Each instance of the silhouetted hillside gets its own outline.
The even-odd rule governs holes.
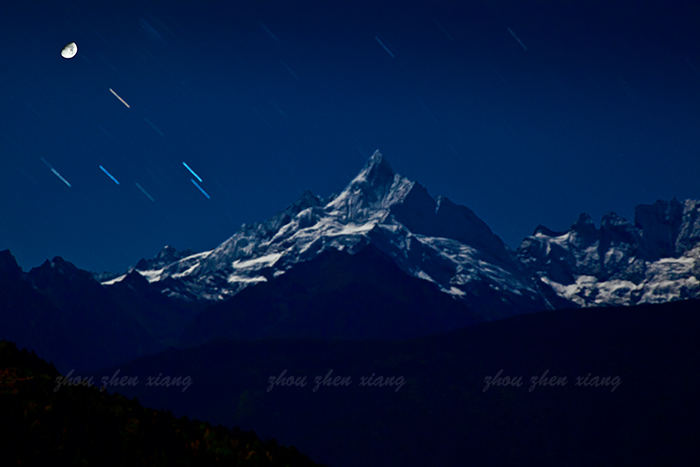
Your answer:
[[[217,423],[240,426],[294,445],[318,460],[334,466],[513,465],[691,465],[700,448],[700,370],[700,301],[686,301],[657,305],[548,311],[480,324],[432,336],[403,341],[329,341],[306,339],[269,339],[250,342],[220,340],[198,347],[144,357],[120,368],[121,375],[188,375],[194,383],[184,392],[174,387],[110,387],[125,394],[136,395],[146,403]],[[485,391],[485,377],[494,377],[502,369],[501,376],[522,377],[521,387],[491,386]],[[321,386],[314,392],[316,377],[324,378],[332,368],[331,381],[337,376],[351,378],[349,386]],[[269,391],[269,378],[283,374],[285,378],[306,379],[306,386],[275,386]],[[360,386],[360,377],[394,377],[389,386]],[[545,374],[564,385],[531,387],[531,378]],[[576,377],[599,384],[578,386]],[[111,376],[117,368],[113,368],[98,374]]]
[[[252,432],[244,432],[237,428],[230,429],[184,418],[176,418],[168,411],[158,411],[141,406],[138,401],[100,391],[95,387],[57,385],[56,380],[61,377],[54,367],[25,350],[19,351],[14,343],[0,340],[0,465],[44,466],[49,465],[148,466],[225,466],[235,465],[258,466],[317,466],[293,447],[278,446],[275,439],[263,442]]]

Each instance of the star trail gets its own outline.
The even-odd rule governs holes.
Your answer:
[[[99,167],[111,180],[113,180],[118,186],[119,184],[119,183],[116,178],[109,173],[101,164]]]

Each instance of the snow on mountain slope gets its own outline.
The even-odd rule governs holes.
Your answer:
[[[152,269],[137,270],[166,294],[187,299],[219,300],[235,294],[247,286],[278,276],[298,263],[306,261],[331,248],[354,254],[370,242],[389,255],[401,269],[410,275],[434,282],[445,292],[472,304],[490,308],[493,317],[508,316],[516,307],[522,312],[551,308],[509,248],[468,208],[456,205],[444,197],[432,198],[423,186],[396,173],[377,150],[360,172],[339,195],[323,200],[307,191],[295,203],[266,221],[242,226],[238,232],[213,250],[185,257],[166,265],[155,263]]]
[[[636,206],[634,225],[612,212],[604,216],[598,229],[589,215],[583,213],[567,232],[555,232],[540,225],[514,252],[472,211],[441,196],[433,199],[422,185],[395,173],[378,150],[341,193],[322,200],[307,190],[295,203],[265,221],[243,226],[236,233],[213,250],[192,254],[167,247],[152,260],[142,260],[135,267],[148,281],[167,295],[193,301],[218,301],[234,295],[246,287],[275,278],[299,263],[310,260],[325,250],[334,249],[353,254],[370,243],[384,251],[407,274],[437,284],[442,291],[488,314],[487,319],[494,319],[514,313],[564,307],[653,303],[700,296],[700,201],[658,201],[654,204]],[[121,281],[124,275],[102,283],[108,285]]]
[[[688,200],[682,204],[674,199],[670,202],[658,201],[653,205],[641,205],[635,208],[635,225],[611,212],[602,218],[600,230],[596,228],[588,214],[582,214],[577,222],[566,232],[554,232],[542,226],[538,227],[532,236],[525,239],[518,250],[518,256],[530,271],[559,295],[581,306],[614,305],[632,305],[640,303],[659,303],[680,299],[700,297],[700,201]]]

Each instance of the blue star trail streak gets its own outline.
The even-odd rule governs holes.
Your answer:
[[[42,157],[39,158],[49,167],[52,172],[69,187],[73,186],[62,176],[55,170],[56,169]]]
[[[194,179],[191,179],[192,183],[208,198],[206,199],[210,199],[210,197],[201,187]]]
[[[513,37],[522,47],[525,50],[527,50],[527,48],[524,44],[516,35],[512,30],[512,29],[508,27],[507,29],[508,31]]]
[[[187,169],[189,171],[196,177],[199,182],[202,182],[202,179],[186,164],[183,160],[183,164]]]
[[[154,198],[138,183],[135,183],[135,184],[140,191],[153,202],[155,202]]]
[[[383,42],[376,36],[375,37],[375,38],[377,41],[392,58],[395,58],[395,56]]]
[[[99,168],[109,177],[118,185],[119,185],[119,181],[114,177],[101,165],[99,165]]]
[[[148,118],[144,117],[144,119],[158,134],[162,137],[164,137],[164,135],[161,130],[154,125]]]
[[[72,185],[62,176],[54,169],[52,167],[51,171],[60,179],[69,187],[72,187]]]

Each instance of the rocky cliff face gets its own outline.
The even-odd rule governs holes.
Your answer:
[[[582,306],[655,303],[700,296],[700,202],[691,200],[681,203],[674,199],[670,202],[658,201],[652,205],[640,205],[636,207],[634,224],[611,212],[604,216],[598,230],[588,214],[582,214],[567,232],[555,232],[541,226],[536,229],[533,235],[525,239],[517,251],[517,256],[532,274],[561,297]]]

